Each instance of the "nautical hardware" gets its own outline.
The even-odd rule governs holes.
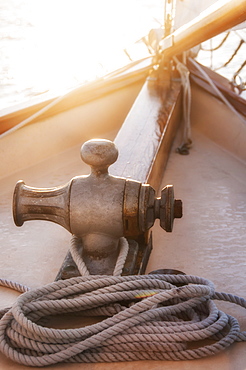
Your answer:
[[[95,139],[88,141],[81,146],[81,159],[91,167],[90,175],[74,177],[71,181],[63,186],[52,188],[35,188],[27,186],[23,181],[19,181],[16,185],[14,193],[13,208],[14,221],[17,226],[21,226],[27,220],[48,220],[59,224],[68,230],[72,234],[81,239],[84,253],[92,259],[104,259],[111,255],[117,257],[119,240],[122,237],[134,239],[143,234],[153,226],[155,219],[159,217],[161,227],[168,232],[172,231],[174,218],[182,217],[182,201],[174,199],[173,186],[169,185],[162,190],[160,197],[155,197],[155,190],[149,185],[129,179],[112,176],[108,172],[108,167],[116,161],[118,156],[118,151],[114,143],[108,140]]]

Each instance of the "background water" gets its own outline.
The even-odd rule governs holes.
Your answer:
[[[60,94],[65,90],[80,83],[94,79],[129,62],[128,56],[122,51],[155,27],[159,27],[163,20],[163,0],[127,0],[121,1],[107,0],[0,0],[0,54],[1,66],[0,75],[1,79],[0,94],[1,108],[48,91]],[[144,52],[148,52],[146,46]]]
[[[72,0],[0,0],[0,109],[10,106],[47,92],[54,94],[61,94],[68,89],[101,76],[128,63],[129,59],[123,50],[127,49],[133,59],[138,59],[148,54],[147,47],[140,43],[132,44],[148,33],[151,28],[157,28],[163,23],[164,9],[163,0]],[[203,59],[205,64],[210,65],[211,61],[210,56],[207,52]],[[241,48],[238,66],[245,54],[245,49]],[[219,57],[214,58],[213,63],[222,63],[220,52]],[[235,71],[234,65],[231,72]],[[224,73],[228,73],[228,67]]]

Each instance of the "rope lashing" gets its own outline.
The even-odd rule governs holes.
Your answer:
[[[92,275],[57,281],[40,288],[28,291],[20,296],[12,307],[2,318],[0,322],[0,350],[9,358],[24,365],[41,367],[61,362],[105,362],[147,360],[190,360],[213,355],[223,350],[236,341],[246,341],[246,332],[240,332],[239,322],[231,316],[219,310],[213,300],[221,300],[231,302],[246,308],[246,300],[230,294],[216,292],[212,282],[199,277],[186,275],[147,275],[125,276],[96,276]],[[87,322],[81,322],[81,327],[73,329],[57,329],[40,325],[40,321],[50,316],[65,313],[79,314],[81,321],[87,316],[103,316],[102,321],[82,327]],[[209,338],[210,344],[202,343]]]
[[[181,154],[189,154],[189,150],[192,144],[191,133],[191,123],[190,119],[191,109],[191,97],[190,74],[189,70],[186,66],[186,65],[180,62],[177,57],[173,58],[176,64],[176,67],[180,75],[183,89],[183,133],[182,140],[180,145],[177,149],[177,152]]]

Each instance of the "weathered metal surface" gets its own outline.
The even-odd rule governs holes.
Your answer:
[[[181,218],[182,216],[182,204],[181,200],[175,200],[174,197],[174,193],[173,186],[169,185],[162,189],[161,193],[159,211],[160,213],[158,218],[160,218],[160,226],[165,230],[168,232],[171,232],[173,228],[173,222],[175,218]]]
[[[126,237],[131,236],[137,235],[138,225],[139,200],[139,194],[141,186],[141,183],[136,181],[130,181],[126,180],[125,185],[124,199],[123,206],[123,223]]]
[[[132,275],[139,272],[139,264],[138,260],[139,252],[139,246],[137,242],[128,238],[129,248],[128,253],[122,273],[122,275]],[[78,269],[76,264],[73,259],[70,252],[68,252],[60,269],[55,279],[56,280],[63,280],[68,279],[74,277],[80,276],[80,273]],[[104,273],[105,268],[106,267],[102,265],[102,261],[100,261],[100,265],[97,266],[97,274]],[[87,266],[89,271],[93,271],[93,262],[91,259],[87,259]],[[112,264],[112,258],[106,261]],[[110,266],[112,270],[114,266]]]
[[[144,274],[146,270],[150,255],[153,248],[152,237],[152,233],[150,233],[150,235],[146,243],[144,240],[142,240],[140,245],[142,246],[141,250],[139,254],[139,262],[138,267],[139,265],[138,271],[135,271],[136,274]]]
[[[69,218],[69,199],[70,183],[61,187],[51,188],[35,188],[25,185],[24,181],[21,180],[17,182],[14,192],[13,203],[13,215],[16,226],[22,226],[25,221],[30,220],[37,220],[35,219],[52,221],[59,224],[70,231]]]
[[[123,178],[113,176],[108,173],[108,167],[115,162],[118,156],[118,151],[114,143],[108,140],[95,139],[84,143],[81,149],[81,156],[84,162],[91,166],[91,175],[74,177],[70,182],[62,187],[49,189],[32,188],[25,185],[22,181],[18,182],[14,193],[13,212],[16,225],[21,226],[26,220],[45,220],[56,222],[81,239],[83,247],[80,252],[86,264],[90,264],[91,268],[90,272],[100,274],[111,273],[116,262],[119,250],[119,241],[121,237],[139,237],[149,230],[156,218],[160,218],[160,225],[167,231],[171,231],[174,218],[181,217],[182,213],[175,212],[175,204],[178,202],[174,199],[172,186],[168,186],[167,190],[163,190],[161,197],[155,197],[155,191],[150,185]],[[65,268],[65,275],[73,271],[74,267],[69,260]],[[133,267],[127,268],[133,272]]]

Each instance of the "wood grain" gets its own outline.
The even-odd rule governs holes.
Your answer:
[[[133,179],[144,183],[148,182],[157,189],[159,186],[175,134],[180,121],[180,106],[181,84],[178,82],[173,82],[170,89],[161,89],[155,84],[151,83],[147,80],[119,132],[115,140],[115,143],[119,150],[119,157],[116,163],[110,167],[110,173],[114,175]]]

